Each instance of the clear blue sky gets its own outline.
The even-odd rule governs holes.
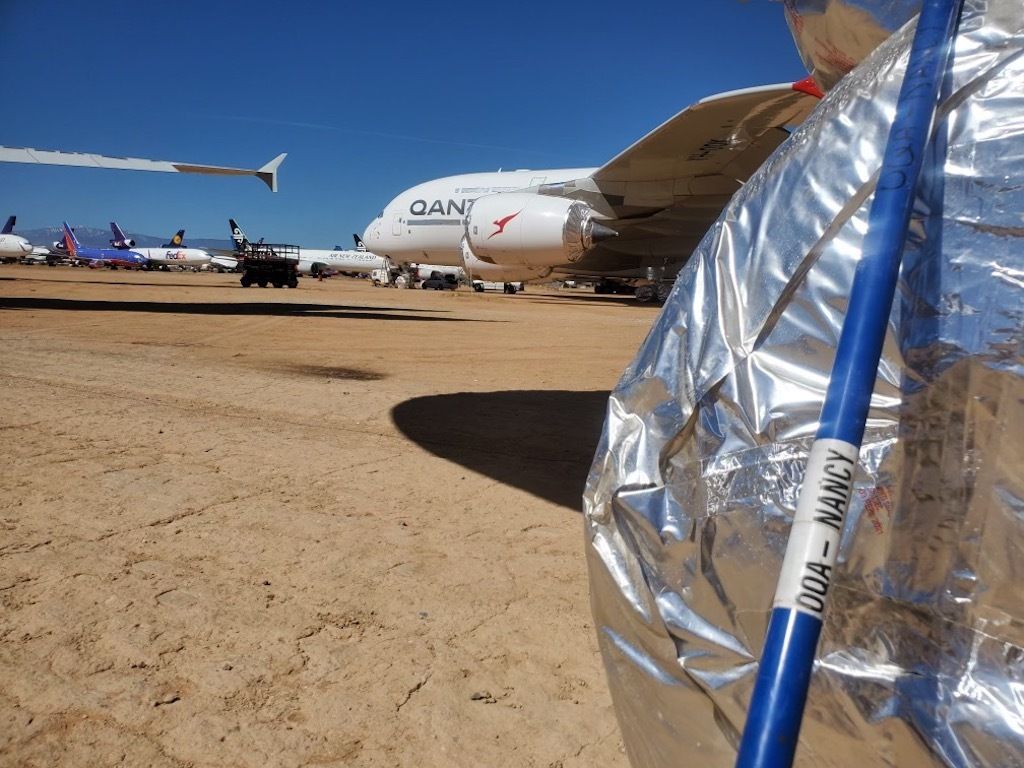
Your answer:
[[[103,226],[114,217],[129,231],[163,236],[182,226],[194,237],[227,237],[227,217],[235,216],[251,236],[323,247],[346,245],[395,194],[420,181],[461,172],[599,165],[687,104],[714,92],[805,77],[779,3],[766,0],[715,0],[636,3],[490,2],[369,3],[271,2],[56,2],[52,0],[0,0],[0,83],[4,117],[0,144],[253,167],[286,150],[276,196],[256,180],[0,164],[0,216],[17,213],[19,230],[54,225],[66,218],[76,226]]]

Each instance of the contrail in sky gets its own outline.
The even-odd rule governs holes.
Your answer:
[[[214,115],[210,118],[231,121],[266,124],[369,136],[416,142],[451,146],[499,150],[553,157],[554,153],[524,148],[466,142],[460,142],[416,136],[377,131],[372,131],[314,123],[282,120],[256,117],[223,115]]]

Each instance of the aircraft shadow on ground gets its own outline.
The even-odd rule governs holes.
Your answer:
[[[420,397],[401,402],[392,411],[393,422],[405,436],[433,454],[572,510],[579,511],[585,482],[601,432],[609,393],[605,391],[523,391],[467,392]]]
[[[245,316],[319,317],[324,318],[456,322],[495,322],[462,318],[433,316],[427,313],[440,313],[444,311],[408,308],[347,306],[324,304],[257,302],[223,303],[125,301],[106,301],[46,298],[42,297],[0,297],[0,310],[49,310],[95,312],[127,312],[204,315]]]

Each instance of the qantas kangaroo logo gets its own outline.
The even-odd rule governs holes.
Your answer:
[[[503,233],[505,228],[508,223],[521,213],[521,211],[515,213],[494,221],[492,222],[498,229],[486,239],[490,239],[498,235]]]

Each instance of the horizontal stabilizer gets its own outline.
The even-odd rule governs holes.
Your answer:
[[[66,152],[0,146],[0,162],[24,163],[102,168],[111,169],[206,174],[215,175],[252,175],[264,181],[272,191],[277,191],[277,169],[286,156],[286,152],[281,154],[259,169],[247,169],[189,163],[121,157],[113,157],[88,153]]]

